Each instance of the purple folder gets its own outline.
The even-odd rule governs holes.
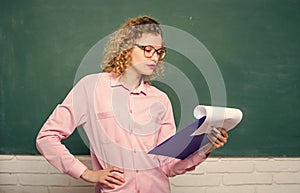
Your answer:
[[[211,142],[210,141],[207,137],[207,135],[205,132],[204,134],[191,136],[202,124],[206,118],[206,116],[205,116],[198,120],[197,120],[188,126],[184,128],[160,144],[150,151],[147,153],[152,154],[154,154],[172,157],[184,160],[186,158],[205,145]]]

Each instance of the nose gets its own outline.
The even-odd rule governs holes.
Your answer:
[[[151,60],[155,61],[156,64],[159,60],[159,56],[160,57],[158,53],[156,52],[154,52],[153,56],[152,54]]]

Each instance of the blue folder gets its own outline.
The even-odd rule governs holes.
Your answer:
[[[197,135],[191,136],[203,123],[206,118],[206,116],[205,116],[198,120],[197,120],[188,126],[184,128],[160,144],[150,151],[147,153],[152,154],[160,155],[177,158],[182,160],[186,158],[193,153],[210,142],[208,138],[206,133],[200,134],[202,135]]]

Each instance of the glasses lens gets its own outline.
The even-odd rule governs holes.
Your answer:
[[[153,47],[149,46],[145,46],[144,49],[144,55],[149,58],[153,56],[154,55],[155,49]]]
[[[163,60],[166,54],[166,49],[164,47],[160,49],[157,50],[153,47],[149,45],[150,46],[144,46],[136,45],[140,48],[144,50],[144,53],[145,57],[150,58],[155,54],[155,51],[159,57],[159,60]]]
[[[163,60],[166,54],[166,52],[165,48],[164,48],[160,50],[158,54],[159,54],[159,59],[162,60]]]

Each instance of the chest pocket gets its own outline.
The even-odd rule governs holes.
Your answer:
[[[99,137],[98,142],[102,144],[103,143],[107,144],[108,143],[118,143],[120,139],[118,132],[119,128],[118,129],[118,125],[115,120],[116,120],[115,115],[114,113],[110,111],[105,111],[107,112],[98,112],[97,115],[97,125],[98,123],[97,129],[99,134],[98,138]]]
[[[98,120],[110,118],[114,117],[114,113],[110,111],[105,111],[107,112],[101,112],[97,113],[97,118]]]

